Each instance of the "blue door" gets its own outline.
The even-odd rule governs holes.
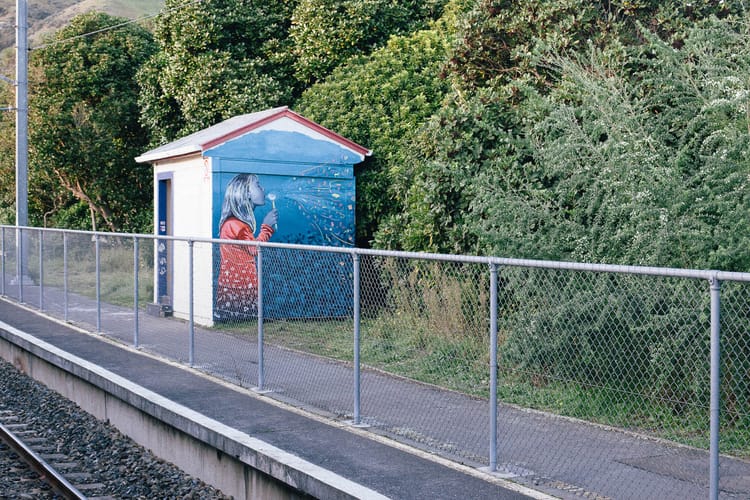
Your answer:
[[[171,305],[172,286],[171,249],[172,245],[170,240],[160,240],[157,241],[157,303],[163,305]],[[157,234],[160,236],[170,235],[172,230],[171,225],[171,178],[166,178],[158,180]]]

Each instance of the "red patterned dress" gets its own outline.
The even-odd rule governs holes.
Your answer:
[[[220,250],[221,259],[219,274],[217,282],[216,307],[216,317],[221,320],[232,319],[241,319],[257,316],[257,287],[258,281],[255,257],[257,251],[255,246],[222,244]],[[247,224],[234,217],[229,216],[220,228],[220,239],[268,241],[274,232],[273,227],[263,223],[258,237],[254,237],[253,232]]]

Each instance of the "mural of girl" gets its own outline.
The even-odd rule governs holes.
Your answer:
[[[257,271],[255,262],[256,248],[252,246],[223,244],[220,249],[220,265],[217,285],[215,319],[222,321],[234,319],[248,319],[257,315]],[[219,225],[220,229],[219,238],[224,239],[252,241],[268,241],[274,233],[278,218],[278,212],[274,207],[264,218],[256,238],[256,223],[254,208],[265,204],[265,192],[255,174],[239,174],[232,179],[226,188]]]

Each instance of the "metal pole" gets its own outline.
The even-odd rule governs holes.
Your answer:
[[[134,347],[139,348],[139,273],[139,241],[137,237],[133,237],[133,241],[134,255],[133,259],[134,269],[133,273],[134,277]]]
[[[16,244],[18,249],[16,259],[16,276],[17,282],[19,289],[19,302],[24,303],[23,289],[24,281],[22,277],[23,257],[25,250],[23,243],[24,237],[23,233],[23,229],[18,228],[17,233],[17,239]]]
[[[2,227],[1,235],[0,248],[0,258],[2,261],[2,282],[1,286],[2,288],[1,293],[4,297],[6,294],[5,286],[6,284],[6,263],[5,240],[5,227]]]
[[[490,472],[495,472],[497,467],[497,412],[498,408],[497,397],[497,371],[498,365],[497,356],[498,352],[497,337],[497,264],[490,264],[490,396],[489,400],[490,404],[490,433],[489,468]]]
[[[27,165],[28,153],[28,93],[27,64],[28,58],[27,35],[27,0],[17,0],[16,5],[16,100],[15,104],[16,112],[16,225],[20,227],[28,225],[28,169]],[[22,242],[20,237],[17,243],[20,252],[17,254],[19,287],[21,287],[28,275],[27,270],[27,261]]]
[[[68,302],[68,246],[67,233],[63,231],[63,264],[64,306],[64,320],[68,322],[68,309],[69,311]]]
[[[258,384],[257,391],[264,391],[265,382],[264,379],[264,334],[263,311],[263,277],[262,254],[262,249],[259,245],[257,248],[257,263],[256,267],[257,273],[257,291],[258,295],[257,302],[258,334]]]
[[[100,252],[100,239],[98,234],[94,234],[95,242],[95,269],[96,291],[96,305],[97,303],[96,321],[97,333],[101,332],[101,285]]]
[[[354,402],[353,425],[360,425],[361,421],[361,417],[360,413],[361,407],[361,376],[360,353],[360,334],[361,312],[360,289],[360,256],[356,253],[352,253],[353,263],[353,301],[354,341]]]
[[[194,257],[194,241],[188,241],[189,251],[189,362],[190,366],[193,366],[195,361],[195,340],[194,317]]]
[[[720,383],[721,379],[720,370],[720,281],[715,277],[710,280],[711,310],[710,357],[711,362],[710,373],[710,383],[711,387],[710,396],[710,500],[719,500],[719,435],[720,413]]]
[[[44,311],[44,295],[43,278],[44,274],[43,257],[43,244],[44,234],[41,228],[38,232],[39,234],[38,239],[39,237],[39,307],[40,311]]]

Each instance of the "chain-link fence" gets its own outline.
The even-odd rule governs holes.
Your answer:
[[[238,242],[2,227],[2,294],[64,320],[182,362],[277,399],[360,426],[409,445],[564,498],[749,498],[750,486],[750,274],[597,265]]]

